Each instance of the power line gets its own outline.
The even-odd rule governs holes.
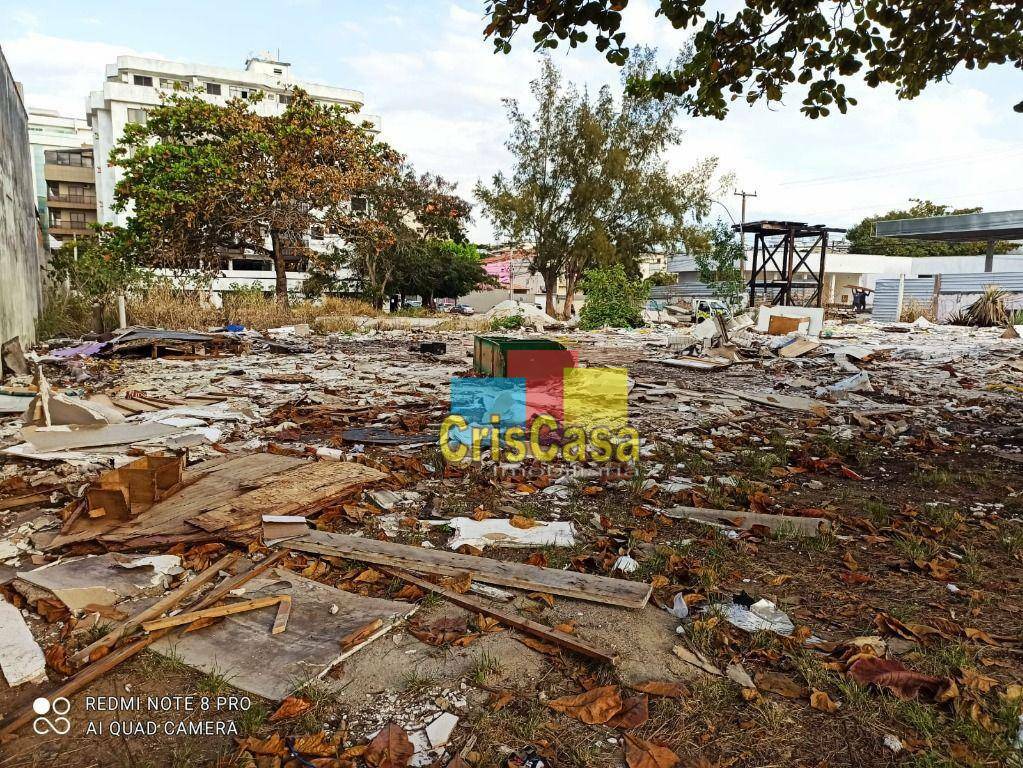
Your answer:
[[[811,185],[822,184],[840,181],[851,181],[868,180],[915,171],[925,170],[987,159],[991,160],[1023,154],[1023,149],[1009,151],[926,161],[890,166],[886,170],[880,171],[875,170],[859,172],[850,174],[839,174],[808,179],[783,182],[778,185],[782,187],[789,186]]]

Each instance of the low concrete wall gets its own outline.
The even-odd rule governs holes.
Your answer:
[[[42,305],[42,269],[45,264],[36,215],[27,130],[27,114],[2,51],[0,51],[0,342],[18,335],[25,346],[35,340],[35,322]]]

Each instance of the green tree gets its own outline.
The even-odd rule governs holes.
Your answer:
[[[649,295],[649,285],[644,281],[634,279],[629,276],[622,264],[615,264],[610,266],[592,269],[586,272],[581,285],[587,297],[580,314],[579,327],[584,330],[592,330],[608,326],[622,328],[643,326],[642,312],[643,306]]]
[[[456,243],[466,242],[465,228],[471,209],[469,203],[455,194],[455,186],[439,176],[418,173],[399,156],[390,162],[383,173],[360,191],[360,195],[366,202],[364,215],[338,223],[338,229],[349,245],[345,263],[354,272],[370,300],[379,308],[387,294],[402,290],[398,283],[414,272],[417,262],[424,269],[430,255],[427,245],[431,240],[449,240]]]
[[[663,272],[657,272],[659,273],[654,273],[647,277],[645,282],[651,287],[675,285],[677,282],[677,277],[671,273]]]
[[[743,275],[741,269],[743,254],[742,247],[731,227],[719,219],[707,233],[706,244],[694,250],[693,255],[699,274],[700,281],[708,285],[716,297],[734,306],[739,306],[744,288]]]
[[[483,269],[480,255],[475,245],[468,243],[458,243],[451,240],[433,240],[424,241],[420,248],[403,263],[395,281],[395,289],[404,295],[417,295],[423,298],[425,307],[434,308],[436,298],[457,298],[483,286],[497,286],[497,280]]]
[[[596,96],[562,83],[561,75],[551,61],[545,57],[539,77],[530,84],[537,110],[530,117],[514,99],[505,102],[512,133],[506,144],[515,160],[511,175],[497,173],[489,186],[480,182],[475,192],[498,231],[510,240],[533,246],[532,270],[544,279],[548,314],[556,314],[554,303],[559,276],[565,277],[566,297],[561,315],[570,317],[579,280],[592,267],[621,262],[629,274],[638,275],[641,256],[660,250],[677,251],[694,231],[688,219],[705,215],[710,204],[708,189],[716,167],[716,159],[704,160],[684,174],[671,173],[664,158],[665,151],[680,144],[681,134],[675,124],[678,100],[652,101],[627,95],[617,104],[610,88],[602,88]],[[630,62],[626,77],[650,70],[654,52],[644,51]]]
[[[968,208],[956,208],[923,200],[914,199],[911,207],[905,210],[894,210],[880,216],[868,217],[849,229],[846,236],[850,246],[850,252],[909,257],[984,255],[987,251],[987,242],[964,242],[960,243],[887,238],[879,238],[874,235],[876,222],[910,218],[918,218],[975,213],[983,211],[980,207]],[[1008,242],[995,242],[995,253],[1007,253],[1015,249],[1016,244]]]
[[[223,107],[185,93],[173,93],[159,106],[150,111],[145,124],[129,124],[110,159],[124,171],[115,191],[115,210],[132,210],[129,229],[138,250],[150,261],[189,267],[217,265],[223,248],[244,249],[273,258],[278,300],[287,303],[286,259],[318,257],[304,242],[313,226],[337,226],[354,218],[348,202],[356,191],[369,185],[382,173],[393,151],[384,144],[375,143],[365,126],[356,124],[353,110],[320,103],[296,88],[283,115],[259,115],[251,109],[253,100],[231,99]]]
[[[65,241],[51,256],[47,264],[47,270],[52,286],[66,296],[84,300],[92,309],[96,323],[113,307],[118,295],[129,293],[147,284],[149,273],[139,267],[125,230],[111,225],[96,225],[93,232],[83,237]]]
[[[831,0],[822,3],[803,0],[746,0],[735,13],[717,12],[708,0],[662,0],[656,12],[683,35],[692,30],[692,54],[683,62],[632,83],[635,91],[661,97],[671,94],[683,96],[685,109],[692,114],[724,118],[731,100],[778,102],[795,83],[807,88],[801,111],[811,118],[828,115],[833,107],[843,112],[857,101],[846,93],[846,82],[856,76],[872,88],[884,83],[895,85],[899,98],[915,98],[928,84],[945,80],[960,66],[971,69],[1007,63],[1023,69],[1023,5],[1016,0]],[[628,0],[486,0],[489,21],[484,34],[493,39],[496,51],[508,53],[516,31],[535,22],[532,39],[537,49],[552,49],[565,40],[573,48],[590,41],[612,63],[624,64],[631,54],[621,27]],[[1023,112],[1023,101],[1015,109]]]

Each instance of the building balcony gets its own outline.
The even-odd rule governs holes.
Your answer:
[[[96,209],[96,195],[67,194],[60,194],[48,193],[47,198],[48,207],[57,208]]]
[[[95,168],[91,165],[81,166],[66,165],[51,163],[45,163],[43,169],[44,180],[51,182],[73,182],[95,184],[96,178]]]
[[[96,222],[61,221],[53,222],[49,225],[48,230],[49,234],[56,236],[69,235],[85,235],[91,233],[90,224]]]

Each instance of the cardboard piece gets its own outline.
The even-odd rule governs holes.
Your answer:
[[[273,574],[252,580],[246,587],[245,597],[249,599],[273,595],[290,595],[292,604],[286,632],[272,635],[277,613],[276,606],[229,616],[216,624],[175,637],[164,638],[152,646],[157,652],[174,655],[193,668],[208,672],[217,671],[229,675],[231,686],[274,701],[283,699],[311,680],[321,677],[338,663],[392,629],[397,622],[412,615],[418,606],[407,603],[359,596],[312,581],[284,569],[277,569]],[[350,648],[342,649],[341,640],[378,621],[381,625],[361,642]]]
[[[30,571],[17,573],[17,578],[29,585],[49,591],[73,612],[81,611],[88,605],[113,605],[128,597],[164,592],[171,576],[182,572],[179,557],[173,555],[131,556],[107,553],[99,556],[91,556],[55,562]]]
[[[824,317],[824,309],[819,307],[783,306],[760,306],[757,319],[756,330],[762,333],[773,333],[769,330],[772,318],[780,317],[787,318],[807,318],[809,322],[805,333],[811,336],[818,336],[823,329]],[[786,331],[781,331],[782,334],[800,329],[796,327]]]

